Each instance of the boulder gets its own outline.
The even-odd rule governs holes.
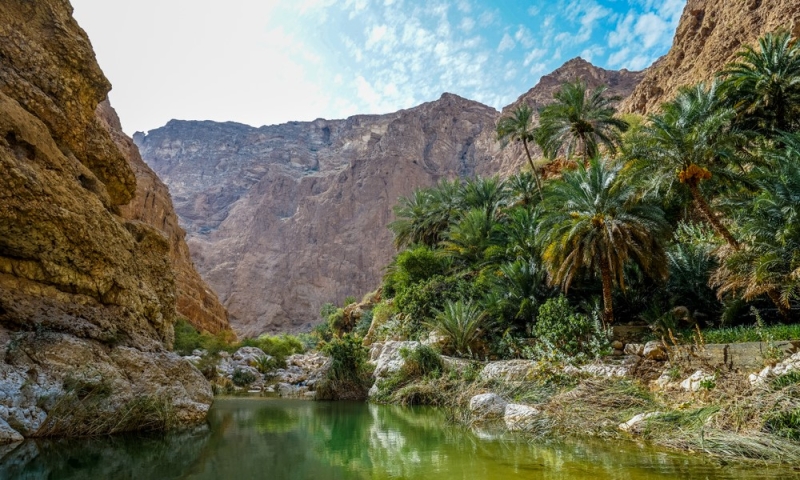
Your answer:
[[[246,347],[248,346],[239,348],[233,355],[232,359],[236,364],[243,365],[256,366],[261,359],[266,357],[269,358],[273,358],[257,347]]]
[[[627,355],[640,356],[638,357],[644,356],[644,352],[645,346],[642,344],[636,344],[632,343],[630,344],[626,344],[623,351]]]
[[[530,380],[536,370],[538,362],[530,360],[508,360],[488,363],[482,370],[479,375],[480,379],[485,381],[492,380],[515,381],[521,381]]]
[[[387,341],[383,342],[372,343],[370,350],[370,362],[376,366],[372,376],[376,379],[389,377],[390,375],[399,371],[404,366],[405,362],[400,353],[403,348],[408,349],[415,349],[422,345],[418,341]]]
[[[0,445],[3,445],[22,441],[24,438],[19,432],[10,427],[10,425],[4,420],[0,417]]]
[[[469,408],[473,418],[478,421],[500,418],[504,416],[507,403],[502,397],[494,393],[485,393],[474,396],[470,399]]]
[[[650,360],[664,361],[668,359],[668,354],[666,349],[661,341],[651,341],[645,344],[642,352],[642,356]]]
[[[529,431],[535,428],[537,422],[541,417],[541,412],[537,409],[531,406],[518,404],[508,404],[505,409],[503,418],[507,428],[512,431]]]

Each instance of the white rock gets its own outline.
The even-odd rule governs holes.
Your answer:
[[[368,394],[369,398],[373,397],[378,394],[379,390],[377,384],[373,384],[371,388],[369,389]]]
[[[527,431],[533,429],[536,422],[542,413],[537,409],[528,405],[514,404],[508,404],[505,409],[503,418],[507,428],[512,431]]]
[[[263,358],[273,358],[257,347],[240,347],[233,355],[232,359],[234,363],[254,366]]]
[[[690,391],[694,392],[699,390],[701,386],[704,381],[714,381],[714,376],[707,373],[699,369],[690,376],[680,383],[680,387],[685,391]]]
[[[503,417],[504,415],[507,402],[498,395],[494,393],[486,393],[474,396],[470,399],[469,406],[470,411],[476,420],[483,420]]]
[[[387,341],[372,344],[370,351],[370,363],[375,364],[375,369],[373,373],[373,378],[385,378],[398,371],[404,366],[405,362],[400,353],[401,349],[415,349],[420,346],[420,342],[414,341]]]
[[[23,441],[24,437],[18,432],[11,427],[9,425],[4,419],[0,419],[0,445],[3,445]]]
[[[660,415],[662,412],[657,412],[641,413],[636,415],[628,421],[624,423],[618,425],[618,428],[626,432],[630,432],[635,429],[644,421],[654,416]]]
[[[623,351],[627,355],[634,355],[640,357],[644,355],[644,350],[645,346],[642,344],[626,344]]]
[[[668,357],[667,352],[661,341],[649,341],[644,347],[642,354],[645,358],[652,360],[667,360]]]
[[[504,361],[492,362],[483,367],[479,375],[480,379],[486,381],[490,380],[521,381],[530,380],[538,365],[537,361],[527,360],[510,360]]]

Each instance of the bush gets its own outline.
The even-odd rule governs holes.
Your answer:
[[[538,309],[537,322],[534,328],[534,334],[539,345],[545,345],[549,348],[555,348],[559,353],[572,357],[587,354],[598,355],[599,351],[607,342],[607,338],[599,325],[598,319],[593,320],[590,316],[576,312],[565,297],[561,296],[549,299]]]
[[[359,338],[350,334],[346,334],[339,338],[334,338],[322,347],[322,352],[331,357],[331,363],[325,378],[317,387],[317,398],[331,400],[346,399],[353,400],[366,398],[366,394],[372,383],[371,373],[372,369],[367,362],[369,357],[369,351],[362,344]]]
[[[354,329],[354,333],[358,335],[363,338],[368,332],[372,322],[373,316],[373,310],[364,310],[359,320]]]
[[[236,368],[232,375],[232,380],[235,385],[241,387],[245,387],[255,382],[256,378],[255,374],[248,370]]]
[[[407,348],[402,348],[399,353],[405,361],[402,371],[403,375],[407,378],[414,377],[424,377],[426,376],[439,377],[445,368],[440,354],[435,349],[428,345],[420,345],[416,348],[409,349]]]
[[[445,277],[436,275],[424,282],[412,285],[407,289],[398,293],[395,299],[398,310],[408,316],[413,323],[407,326],[409,338],[417,338],[422,333],[421,328],[424,323],[432,321],[439,311],[443,310],[448,302],[469,301],[482,297],[481,289],[469,279],[461,277]]]
[[[235,334],[229,330],[222,331],[214,335],[207,332],[199,332],[184,318],[179,318],[174,327],[175,334],[175,338],[173,350],[180,355],[190,355],[194,349],[206,350],[210,354],[215,354],[221,351],[233,352],[237,347],[235,340]]]
[[[438,312],[435,321],[432,325],[436,331],[445,337],[452,348],[458,354],[464,356],[472,356],[476,351],[477,343],[486,323],[486,315],[476,303],[459,301],[453,302],[448,301],[443,311]]]
[[[259,348],[268,355],[272,356],[277,367],[283,367],[288,356],[306,351],[304,345],[298,337],[286,334],[272,336],[270,335],[263,335],[255,339],[246,339],[241,342],[239,346],[250,346]]]
[[[408,289],[411,285],[426,281],[434,276],[443,274],[449,266],[449,259],[443,257],[427,246],[421,245],[406,250],[400,253],[389,268],[389,273],[384,277],[383,293],[388,296],[393,296]]]

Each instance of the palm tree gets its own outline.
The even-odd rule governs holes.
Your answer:
[[[457,354],[461,356],[472,356],[475,344],[479,339],[488,322],[486,313],[478,305],[469,301],[463,302],[459,300],[455,302],[448,301],[442,311],[436,311],[436,316],[434,321],[430,326],[449,341]]]
[[[739,178],[725,166],[738,162],[737,135],[730,129],[730,123],[735,113],[733,109],[724,107],[719,96],[717,83],[712,83],[708,88],[702,83],[694,87],[682,89],[674,100],[662,104],[661,113],[648,116],[649,123],[632,139],[629,154],[636,159],[634,166],[640,176],[660,190],[670,191],[676,182],[687,187],[695,205],[709,225],[733,248],[739,248],[739,243],[713,211],[701,188],[701,182],[715,177],[729,179]]]
[[[498,140],[505,143],[509,140],[522,142],[532,174],[534,178],[537,190],[541,199],[542,193],[542,189],[540,180],[533,162],[528,143],[534,140],[533,114],[533,110],[528,104],[523,104],[512,110],[509,115],[499,119],[496,129]]]
[[[788,31],[781,30],[774,33],[770,33],[759,39],[759,51],[748,45],[737,54],[738,61],[728,65],[719,75],[723,77],[726,95],[738,113],[745,127],[765,133],[789,130],[800,123],[800,43],[794,41]]]
[[[797,167],[797,159],[800,155],[800,134],[784,135],[780,142],[785,146],[776,151],[769,166],[754,168],[753,175],[760,192],[753,198],[745,197],[740,205],[741,217],[739,223],[741,232],[745,241],[742,248],[726,256],[712,278],[712,283],[719,288],[718,296],[730,292],[741,293],[744,299],[748,301],[765,293],[776,306],[780,314],[787,320],[790,316],[790,300],[800,295],[800,171]]]
[[[448,181],[444,180],[438,183],[436,187],[428,189],[416,189],[410,197],[401,197],[394,209],[396,220],[387,225],[394,235],[394,244],[397,249],[402,249],[412,244],[419,243],[432,247],[439,243],[444,232],[463,209],[463,190],[459,180]]]
[[[631,261],[637,263],[643,271],[657,277],[665,277],[667,268],[662,239],[668,228],[663,211],[653,203],[641,197],[633,185],[619,176],[621,168],[595,158],[590,160],[588,166],[579,165],[578,170],[564,173],[563,179],[552,183],[540,207],[541,218],[537,238],[543,250],[543,260],[548,267],[552,283],[560,284],[566,292],[576,275],[585,272],[601,277],[604,307],[603,320],[606,327],[613,322],[612,289],[615,283],[620,289],[625,290],[624,266]]]
[[[540,125],[536,132],[536,140],[547,158],[553,159],[562,153],[568,158],[578,150],[586,163],[598,154],[599,146],[603,145],[610,153],[614,153],[621,141],[621,133],[626,131],[629,126],[627,122],[614,116],[616,111],[611,104],[621,98],[604,96],[606,86],[600,86],[590,92],[583,81],[567,82],[554,95],[555,102],[543,108],[540,112],[539,119]]]

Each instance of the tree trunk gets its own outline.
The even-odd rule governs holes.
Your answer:
[[[614,323],[612,289],[613,285],[609,262],[607,257],[601,253],[600,266],[602,282],[603,303],[604,305],[603,318],[604,328],[607,328]]]
[[[527,144],[527,140],[523,139],[523,144],[531,170],[532,174],[534,178],[538,193],[541,201],[543,197],[542,189],[539,178],[532,160],[532,156],[531,155]]]
[[[771,299],[776,306],[781,316],[784,320],[790,320],[790,311],[789,307],[782,302],[780,295],[777,289],[773,288],[767,292],[768,297]]]
[[[735,239],[729,231],[716,216],[703,196],[695,182],[688,182],[688,184],[691,194],[696,205],[707,222],[711,225],[715,232],[724,238],[728,244],[736,250],[739,250],[740,246],[739,242]]]

